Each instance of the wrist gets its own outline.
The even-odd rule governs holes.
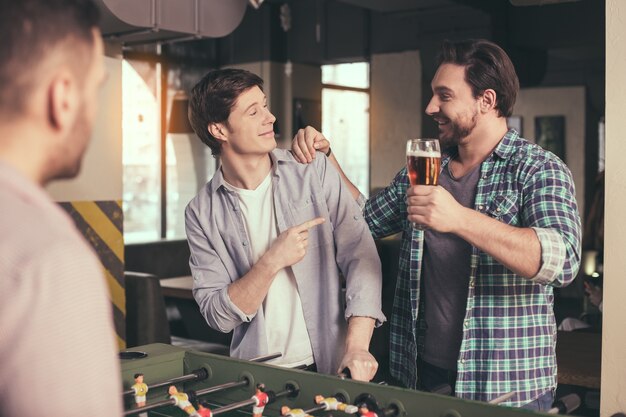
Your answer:
[[[262,256],[257,263],[258,267],[265,271],[269,276],[275,276],[282,267],[278,261],[275,258],[269,250]]]

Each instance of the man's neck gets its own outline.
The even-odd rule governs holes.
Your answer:
[[[222,154],[222,164],[221,168],[225,181],[231,185],[238,188],[252,190],[256,189],[266,177],[271,170],[272,164],[269,154],[262,155],[232,156]]]
[[[508,130],[505,118],[499,117],[488,121],[476,127],[470,136],[461,141],[458,147],[458,161],[465,167],[471,167],[483,161],[493,152]]]
[[[4,126],[0,131],[0,160],[9,165],[28,178],[32,181],[42,186],[45,185],[44,167],[46,163],[42,146],[45,146],[45,141],[37,142],[36,137],[43,137],[42,132],[34,132],[26,126],[23,128],[18,127],[14,128]]]

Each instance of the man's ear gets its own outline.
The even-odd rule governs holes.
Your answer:
[[[486,113],[496,108],[497,102],[497,96],[496,92],[492,89],[488,89],[483,92],[480,98],[480,107],[483,112]]]
[[[78,81],[69,69],[60,69],[57,73],[51,80],[49,84],[47,97],[48,101],[48,113],[49,121],[53,129],[62,131],[71,129],[73,126],[79,111],[80,102],[80,98]]]
[[[226,141],[227,137],[226,133],[227,131],[225,126],[221,123],[210,123],[207,128],[208,132],[215,138],[218,140],[222,141]]]

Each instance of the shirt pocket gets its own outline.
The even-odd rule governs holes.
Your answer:
[[[305,222],[313,219],[317,217],[323,217],[327,220],[320,225],[315,226],[309,229],[308,244],[309,248],[317,247],[321,245],[327,240],[325,237],[325,232],[329,219],[328,212],[325,208],[325,201],[323,200],[323,196],[312,195],[304,197],[302,200],[291,201],[289,205],[293,221],[292,227],[300,225]]]
[[[509,225],[519,225],[520,222],[519,217],[519,208],[517,204],[518,196],[513,193],[508,193],[506,194],[502,194],[495,196],[489,206],[488,205],[487,213],[490,217]]]

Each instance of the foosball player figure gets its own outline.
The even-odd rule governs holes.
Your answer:
[[[378,416],[374,411],[370,411],[368,405],[365,403],[361,403],[359,406],[358,410],[360,417],[378,417]]]
[[[199,405],[197,412],[200,417],[213,417],[213,414],[209,407],[209,404],[205,401],[201,401],[200,400]]]
[[[321,395],[316,395],[314,400],[316,404],[325,405],[326,407],[326,411],[335,410],[342,411],[348,414],[354,414],[359,410],[356,406],[344,403],[339,401],[334,397],[329,397],[325,398]]]
[[[255,400],[255,404],[253,406],[252,417],[261,417],[265,407],[269,401],[269,397],[267,393],[265,393],[265,385],[261,383],[256,385],[255,395],[251,398]]]
[[[148,391],[148,386],[144,382],[144,374],[140,373],[136,373],[134,377],[135,384],[130,387],[133,389],[134,393],[135,400],[137,407],[142,407],[146,405],[146,395]]]
[[[291,409],[287,406],[282,406],[281,409],[281,416],[288,417],[314,417],[309,414],[305,413],[303,409]]]
[[[196,409],[191,403],[187,394],[185,393],[179,393],[176,387],[173,385],[169,387],[168,392],[170,396],[169,398],[175,401],[174,405],[184,411],[190,416],[199,417],[199,415]]]

